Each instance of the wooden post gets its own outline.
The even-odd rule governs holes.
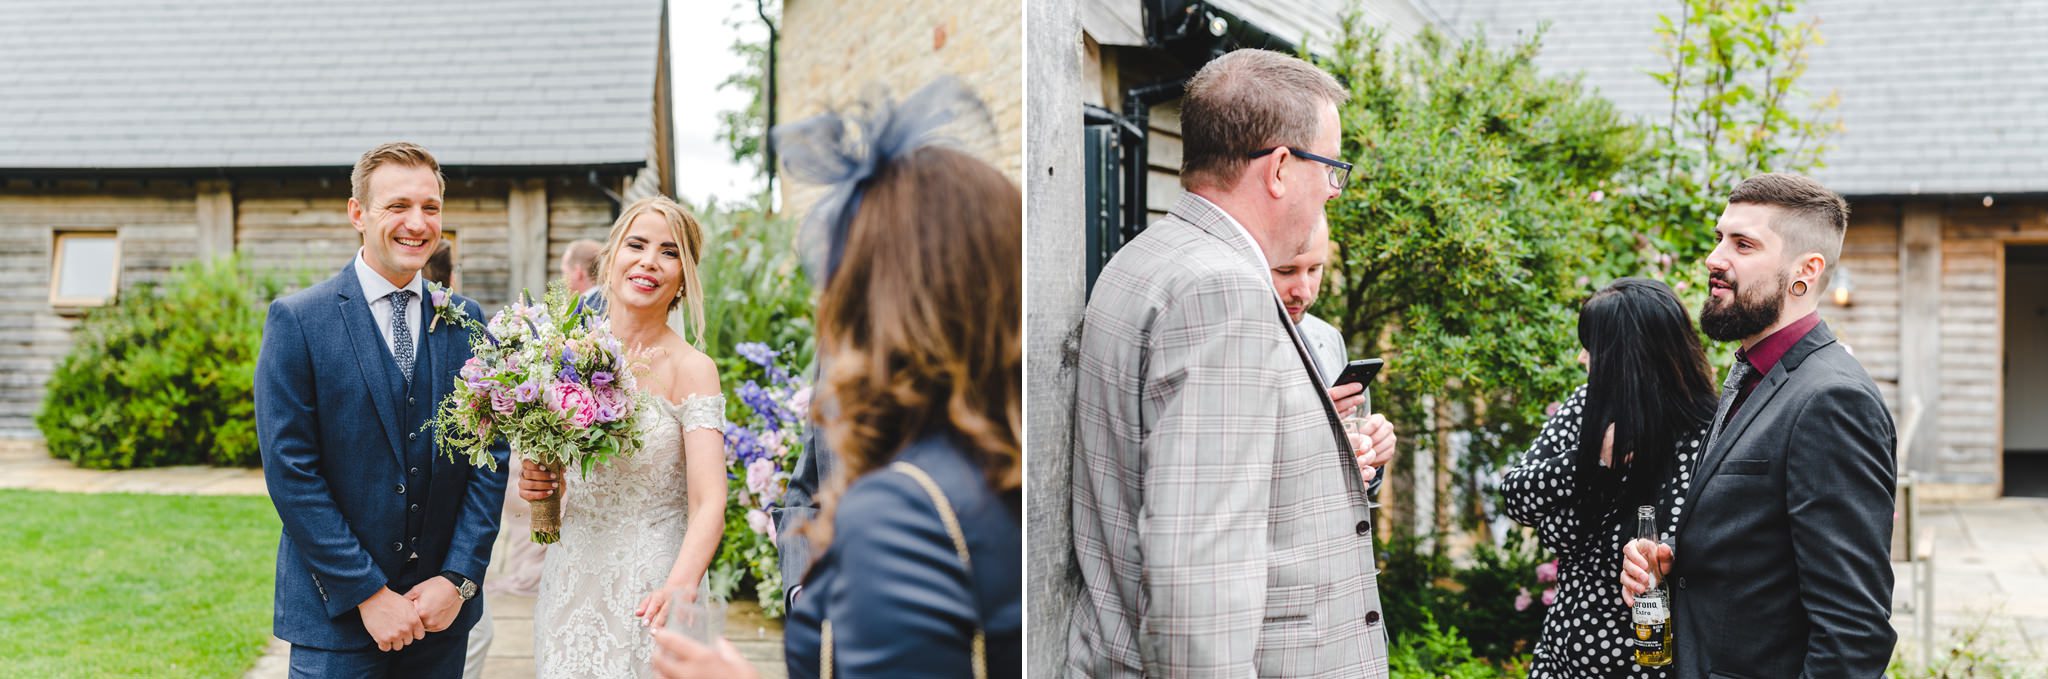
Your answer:
[[[1055,676],[1066,660],[1069,619],[1080,585],[1073,562],[1070,504],[1073,410],[1075,406],[1079,332],[1085,302],[1082,69],[1082,32],[1075,0],[1036,0],[1022,13],[1026,15],[1030,90],[1024,102],[1031,122],[1025,132],[1031,155],[1025,168],[1028,210],[1035,226],[1028,230],[1027,264],[1029,287],[1027,357],[1033,367],[1027,378],[1029,451],[1026,456],[1028,507],[1027,530],[1031,567],[1027,591],[1032,593],[1026,632],[1031,640],[1028,664],[1041,676]]]
[[[545,293],[551,267],[548,256],[548,204],[545,179],[532,178],[514,181],[509,192],[508,207],[508,219],[509,287],[507,300],[518,300],[522,290],[529,290],[536,299]]]
[[[226,180],[205,180],[197,183],[196,207],[197,237],[195,256],[202,260],[232,254],[235,250],[235,210],[231,183]]]
[[[1941,373],[1940,360],[1942,349],[1940,318],[1942,291],[1941,215],[1939,205],[1926,201],[1915,201],[1903,205],[1900,234],[1900,341],[1899,398],[1902,403],[1916,402],[1926,411],[1909,447],[1909,459],[1899,461],[1902,468],[1920,472],[1920,479],[1939,482],[1940,428]]]

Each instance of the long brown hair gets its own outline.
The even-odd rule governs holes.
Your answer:
[[[930,146],[896,160],[869,179],[848,233],[841,263],[823,290],[817,309],[819,345],[828,362],[818,390],[822,407],[811,410],[843,468],[820,496],[821,515],[806,529],[819,555],[829,546],[837,501],[853,481],[889,463],[896,453],[934,427],[950,429],[983,467],[986,482],[1016,513],[1021,495],[1021,308],[1022,204],[1019,189],[993,167],[960,151]]]

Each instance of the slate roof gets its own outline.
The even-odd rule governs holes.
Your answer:
[[[644,163],[651,153],[662,0],[98,0],[6,0],[0,11],[0,169],[100,169],[346,167],[376,143],[402,139],[421,143],[450,166],[544,166]]]
[[[1831,139],[1835,146],[1817,177],[1846,196],[2048,193],[2048,39],[2048,4],[2034,0],[1963,0],[1925,1],[1811,0],[1802,4],[1801,13],[1819,18],[1823,44],[1812,51],[1803,85],[1813,95],[1838,91],[1845,130]],[[1663,117],[1669,102],[1645,72],[1664,68],[1655,31],[1658,13],[1676,11],[1677,3],[1640,0],[1431,0],[1430,4],[1447,24],[1473,35],[1478,24],[1490,38],[1505,39],[1528,32],[1545,20],[1552,22],[1538,62],[1552,73],[1584,73],[1584,81],[1633,114]]]

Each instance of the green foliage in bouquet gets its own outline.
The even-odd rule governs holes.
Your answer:
[[[143,283],[124,291],[116,304],[89,310],[73,335],[71,349],[52,374],[35,420],[51,454],[90,469],[121,469],[188,464],[255,467],[260,463],[254,419],[253,378],[268,304],[286,290],[285,278],[256,270],[233,256],[179,266],[163,283]],[[309,278],[302,273],[292,280],[302,286]]]

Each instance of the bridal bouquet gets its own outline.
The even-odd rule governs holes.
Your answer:
[[[603,319],[582,306],[580,299],[556,282],[538,305],[525,296],[496,314],[487,324],[480,324],[457,307],[444,303],[445,293],[433,292],[435,323],[447,320],[470,329],[473,356],[460,370],[456,384],[426,428],[431,429],[442,451],[452,459],[465,454],[472,465],[495,469],[496,461],[487,448],[501,436],[522,459],[557,473],[573,465],[586,476],[592,467],[617,455],[632,455],[642,445],[633,428],[637,405],[631,361]],[[532,502],[533,541],[545,544],[558,542],[561,512],[559,492],[546,499]]]

